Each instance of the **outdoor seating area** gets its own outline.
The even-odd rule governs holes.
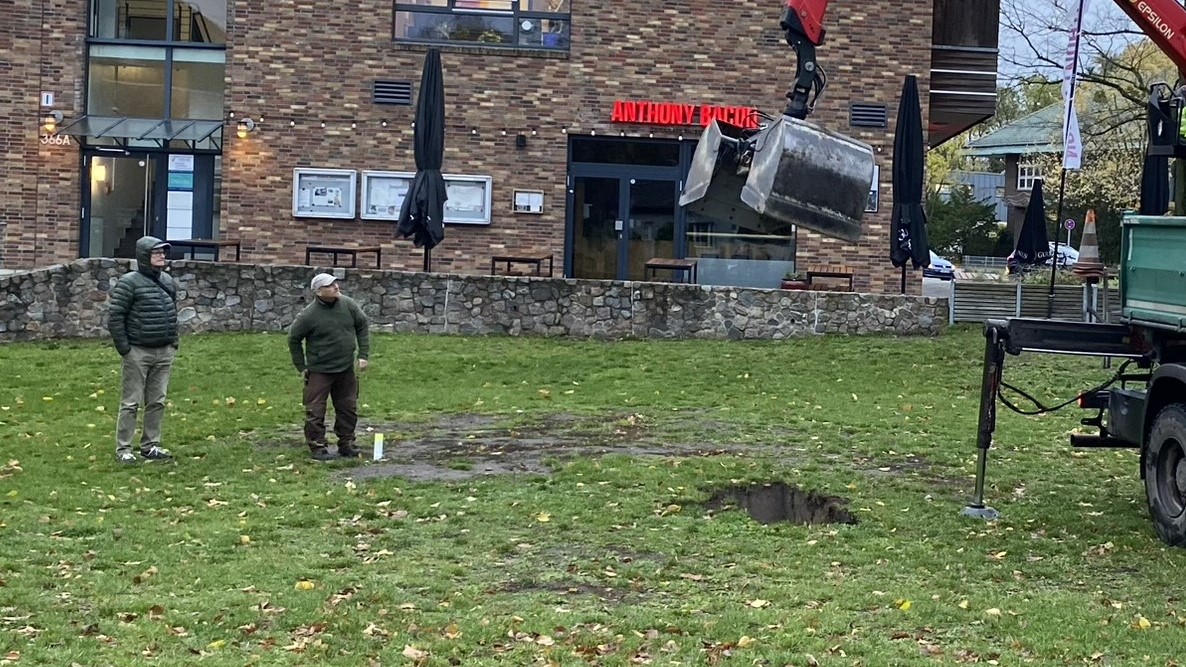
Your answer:
[[[188,250],[188,258],[193,260],[204,259],[196,256],[197,251],[202,250],[212,251],[212,261],[223,261],[222,250],[233,248],[235,253],[234,261],[241,262],[241,242],[235,239],[187,239],[183,240],[170,240],[166,241],[175,251],[179,251],[179,259],[184,259]]]
[[[357,268],[358,254],[373,253],[375,257],[374,269],[381,268],[381,258],[382,250],[381,246],[341,246],[319,245],[307,245],[305,253],[305,265],[313,265],[312,259],[313,255],[332,255],[331,266],[340,266],[339,258],[349,258],[350,262],[348,266],[352,268]]]
[[[853,291],[854,270],[850,267],[842,265],[809,265],[805,272],[808,289],[816,289],[827,288],[817,284],[818,279],[833,280],[846,283],[846,291]]]
[[[502,269],[502,275],[523,275],[523,273],[513,269],[513,265],[518,264],[533,266],[531,275],[543,277],[542,264],[547,261],[548,267],[547,277],[552,277],[554,273],[554,259],[552,253],[536,254],[523,253],[525,254],[515,254],[495,255],[491,257],[490,268],[490,275],[500,275],[498,269]]]
[[[655,279],[658,271],[670,271],[673,279],[677,277],[682,278],[682,282],[696,284],[698,281],[696,260],[688,259],[658,258],[652,258],[645,263],[646,276],[650,279]]]

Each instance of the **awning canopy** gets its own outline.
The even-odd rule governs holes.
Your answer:
[[[223,122],[218,120],[163,119],[85,115],[63,126],[57,133],[84,139],[108,139],[125,148],[133,147],[132,142],[152,141],[160,148],[168,148],[170,143],[176,141],[185,142],[195,149],[199,143],[210,139],[216,149],[221,149]]]

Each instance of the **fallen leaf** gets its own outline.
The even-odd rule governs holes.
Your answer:
[[[748,636],[742,636],[737,643],[738,648],[747,648],[755,644],[756,640]]]
[[[1001,615],[1001,610],[998,608],[989,608],[984,613],[989,616],[993,616],[995,617]]]
[[[402,655],[413,660],[422,660],[428,656],[427,652],[417,649],[410,645],[405,645]]]
[[[763,608],[769,606],[770,602],[766,600],[762,599],[756,599],[748,602],[747,601],[747,605],[754,608]]]
[[[295,589],[301,591],[309,591],[315,589],[315,584],[311,581],[305,580],[301,580],[296,582],[294,586]]]
[[[543,523],[550,522],[551,518],[551,514],[546,512],[542,512],[536,515],[536,520]]]

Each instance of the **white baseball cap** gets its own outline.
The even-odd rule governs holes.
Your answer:
[[[337,278],[331,274],[321,273],[313,277],[311,281],[311,289],[315,291],[328,286],[336,282]]]

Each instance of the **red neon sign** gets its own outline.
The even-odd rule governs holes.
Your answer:
[[[615,100],[610,122],[670,126],[691,126],[696,125],[707,126],[715,119],[749,129],[756,129],[758,125],[758,115],[756,110],[750,107],[676,103],[626,100]]]

